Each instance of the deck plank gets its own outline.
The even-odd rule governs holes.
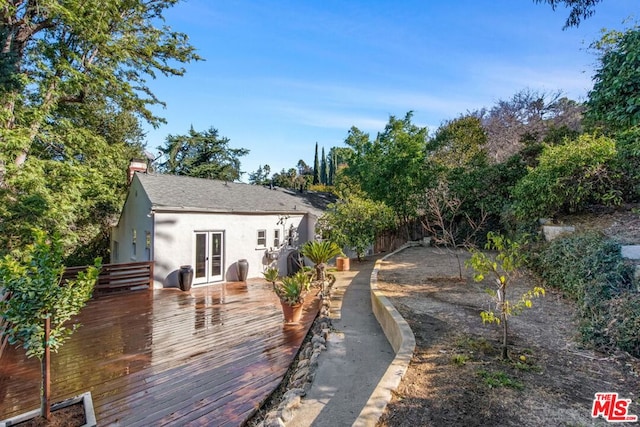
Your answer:
[[[301,324],[284,325],[279,303],[269,285],[260,279],[245,283],[230,283],[194,288],[189,292],[167,289],[101,296],[90,301],[78,317],[81,327],[52,359],[52,397],[57,401],[91,390],[99,425],[145,426],[150,425],[240,425],[253,414],[278,385],[286,373],[319,309],[318,298],[308,298]],[[11,348],[6,350],[0,363],[0,420],[39,407],[39,361],[26,358],[22,349]]]

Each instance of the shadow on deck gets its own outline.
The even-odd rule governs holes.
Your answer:
[[[138,292],[100,297],[89,302],[77,319],[83,325],[52,358],[52,396],[56,402],[87,391],[91,392],[99,426],[116,425],[128,426],[197,425],[238,426],[249,418],[281,382],[319,310],[319,300],[308,298],[301,324],[284,325],[279,300],[265,281],[257,279],[246,283],[230,283],[194,288],[189,292],[171,289]],[[0,366],[0,420],[39,407],[40,369],[37,359],[26,359],[22,348],[5,350]]]

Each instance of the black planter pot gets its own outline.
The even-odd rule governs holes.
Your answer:
[[[245,259],[241,259],[237,261],[237,266],[238,280],[242,282],[245,282],[247,278],[249,265],[247,260]]]
[[[193,276],[194,272],[193,268],[189,265],[184,265],[180,267],[179,276],[179,286],[182,291],[189,291],[191,288],[193,280]]]

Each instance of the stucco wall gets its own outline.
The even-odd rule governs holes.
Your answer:
[[[154,255],[155,265],[154,270],[156,287],[178,287],[178,272],[181,265],[194,265],[194,246],[195,232],[220,231],[224,233],[223,280],[228,281],[237,280],[236,264],[239,259],[247,259],[249,263],[248,278],[260,277],[267,263],[266,252],[274,243],[274,230],[279,228],[281,242],[285,241],[289,228],[293,225],[298,235],[298,244],[301,244],[314,236],[309,233],[313,226],[304,214],[289,215],[284,224],[278,224],[281,216],[273,214],[234,214],[163,212],[156,209],[154,216]],[[282,274],[286,274],[286,256],[292,249],[285,247],[279,250],[280,257],[277,262]],[[257,246],[258,230],[266,230],[267,243],[266,248]]]
[[[150,214],[151,210],[151,204],[146,194],[137,178],[134,178],[118,224],[112,231],[111,242],[111,263],[122,263],[148,261],[153,259],[152,246],[147,247],[147,240],[146,233],[153,237],[153,219]],[[134,252],[134,229],[135,231],[135,255]]]

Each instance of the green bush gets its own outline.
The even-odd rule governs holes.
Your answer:
[[[616,346],[621,349],[628,352],[636,357],[640,357],[640,293],[625,293],[609,301],[607,305],[607,312],[609,315],[609,321],[606,327],[606,334],[611,337]]]
[[[533,268],[549,285],[561,290],[567,296],[577,301],[590,300],[593,296],[585,296],[585,288],[589,287],[591,291],[596,292],[595,288],[600,288],[597,292],[600,298],[608,299],[631,286],[631,271],[623,262],[620,252],[620,245],[612,241],[604,239],[600,234],[592,232],[574,234],[554,240],[545,246],[533,259]]]
[[[593,203],[613,205],[622,202],[622,192],[617,188],[612,166],[616,157],[616,146],[614,140],[606,137],[583,134],[576,139],[557,146],[545,146],[539,158],[539,165],[532,169],[516,184],[512,191],[514,213],[518,219],[527,219],[551,216],[561,212],[576,212]]]
[[[532,268],[543,278],[547,285],[560,290],[568,297],[576,302],[579,320],[579,329],[583,342],[601,351],[611,352],[617,348],[627,351],[636,356],[640,356],[640,295],[632,290],[631,269],[622,260],[619,244],[605,239],[597,233],[592,232],[570,235],[553,241],[543,247],[532,259]]]

